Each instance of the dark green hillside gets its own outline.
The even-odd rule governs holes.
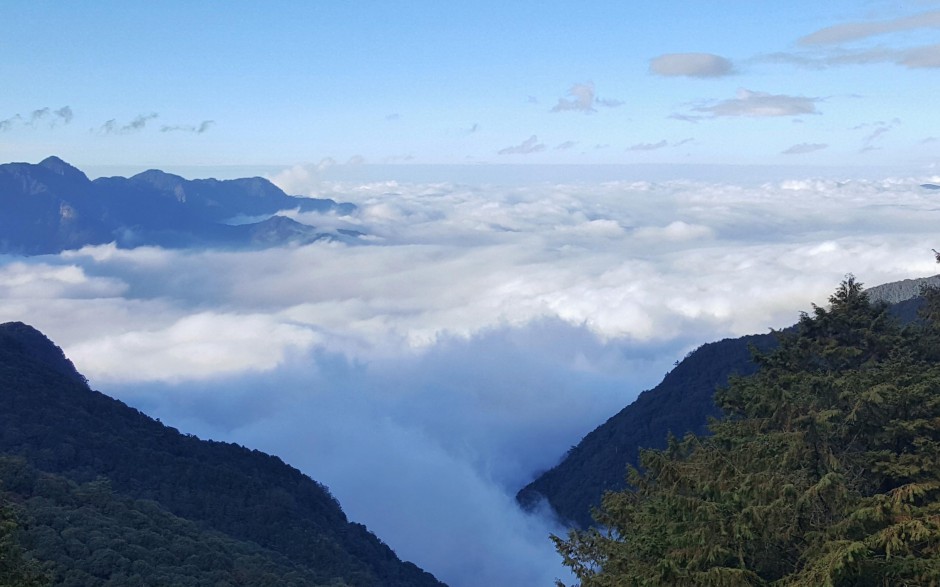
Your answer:
[[[21,457],[33,468],[82,484],[105,478],[115,494],[135,500],[151,500],[175,515],[240,541],[250,541],[305,568],[324,584],[336,578],[353,585],[402,586],[441,585],[430,575],[411,564],[400,561],[390,549],[363,526],[349,522],[336,501],[323,486],[272,456],[231,444],[206,441],[178,432],[115,400],[90,389],[58,349],[31,327],[16,323],[0,325],[0,453]]]
[[[517,498],[524,507],[530,507],[543,498],[547,499],[557,514],[583,528],[592,524],[591,509],[599,505],[604,491],[625,488],[624,473],[629,465],[637,465],[640,448],[663,448],[668,433],[682,435],[689,431],[701,433],[706,431],[707,418],[720,414],[713,399],[716,388],[726,383],[730,374],[752,374],[756,368],[751,359],[751,348],[767,349],[774,344],[773,335],[749,336],[706,344],[692,352],[669,373],[658,386],[641,394],[637,400],[590,433],[566,455],[560,464],[545,473],[519,492]]]
[[[135,586],[272,585],[295,586],[322,585],[322,578],[317,574],[277,553],[260,548],[254,543],[235,540],[221,533],[205,529],[193,522],[174,516],[154,502],[126,498],[114,493],[105,478],[79,485],[60,476],[37,472],[20,458],[0,457],[0,496],[17,525],[16,541],[22,556],[21,569],[27,568],[37,580],[33,583],[73,587],[105,585]],[[20,582],[0,582],[5,586]]]
[[[872,304],[858,283],[849,277],[830,299],[830,308],[814,307],[814,313],[803,315],[795,329],[781,334],[779,347],[756,357],[759,368],[752,376],[735,378],[715,395],[724,415],[709,426],[710,436],[687,435],[683,440],[671,439],[666,450],[646,450],[641,457],[642,470],[631,470],[628,490],[606,493],[596,518],[603,530],[572,531],[565,539],[554,537],[560,555],[585,587],[632,585],[773,586],[818,587],[934,586],[940,584],[940,289],[928,290],[919,322],[902,327],[883,304]]]
[[[767,351],[777,343],[772,333],[724,340],[703,345],[688,355],[654,388],[644,392],[632,403],[587,435],[553,468],[544,473],[518,493],[517,500],[526,508],[545,498],[565,521],[584,528],[592,524],[591,510],[600,504],[603,492],[622,489],[627,485],[623,474],[627,466],[638,466],[640,448],[665,448],[667,433],[680,437],[689,432],[697,434],[707,433],[708,418],[721,414],[713,399],[716,390],[726,384],[730,375],[750,375],[757,368],[751,357],[751,350]],[[891,302],[887,311],[903,325],[916,321],[924,300],[916,296],[921,286],[939,283],[936,277],[886,284],[871,289],[876,295]]]

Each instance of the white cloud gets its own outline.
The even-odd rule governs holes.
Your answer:
[[[802,143],[798,144],[795,144],[781,152],[781,154],[792,155],[805,154],[821,150],[827,148],[828,144],[816,143]]]
[[[56,265],[39,262],[13,261],[0,265],[0,299],[31,299],[38,300],[88,298],[120,296],[128,288],[123,281],[117,278],[94,278],[89,276],[82,267],[75,265]]]
[[[544,143],[539,142],[536,135],[532,135],[520,144],[504,148],[498,151],[498,155],[517,154],[528,154],[540,152],[545,150],[545,146]]]
[[[709,227],[701,225],[691,224],[681,221],[674,221],[664,227],[644,227],[639,229],[634,233],[637,238],[661,241],[683,241],[712,238],[714,232]]]
[[[604,99],[596,97],[595,87],[593,82],[573,84],[568,91],[569,98],[559,98],[558,102],[550,111],[555,112],[575,111],[587,113],[597,112],[595,106],[601,106],[611,108],[622,106],[623,102],[615,99]]]
[[[286,324],[269,315],[220,314],[212,312],[202,312],[186,316],[160,330],[134,331],[102,337],[70,347],[68,356],[83,367],[85,376],[105,384],[128,381],[175,381],[223,377],[231,374],[272,370],[284,361],[288,352],[309,349],[318,337],[311,329],[296,325]]]
[[[815,107],[820,98],[773,94],[740,89],[736,97],[708,105],[696,107],[693,110],[709,117],[763,117],[796,116],[811,114],[819,114]]]
[[[911,16],[888,20],[864,22],[845,23],[823,28],[801,38],[798,42],[803,45],[817,45],[842,43],[890,33],[929,28],[940,28],[940,11],[930,11]]]
[[[676,53],[674,54],[665,54],[652,59],[649,68],[652,73],[663,76],[679,76],[705,78],[723,77],[733,73],[733,63],[726,58],[717,55],[706,53]]]
[[[668,146],[668,141],[662,140],[656,143],[643,143],[635,144],[631,146],[626,150],[630,151],[646,151],[657,150]]]

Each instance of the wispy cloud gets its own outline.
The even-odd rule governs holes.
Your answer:
[[[940,68],[940,44],[933,44],[935,45],[924,46],[908,50],[903,52],[896,62],[910,68]]]
[[[732,117],[779,117],[818,114],[816,104],[822,99],[814,97],[794,96],[753,91],[745,89],[740,89],[735,98],[728,99],[705,105],[694,107],[693,112],[702,114],[673,114],[673,118],[690,121],[705,118]]]
[[[782,151],[781,154],[790,155],[796,155],[809,153],[821,150],[827,148],[828,144],[816,143],[799,143],[801,144],[796,144]]]
[[[96,131],[101,134],[128,134],[140,131],[145,128],[148,122],[159,117],[158,113],[151,113],[149,114],[140,114],[129,122],[125,124],[121,124],[115,119],[106,120]]]
[[[568,150],[574,148],[578,143],[575,141],[568,140],[558,144],[554,148],[554,150]]]
[[[172,126],[168,125],[161,126],[160,131],[163,132],[187,132],[197,134],[202,134],[209,130],[213,126],[215,125],[215,121],[211,120],[204,120],[198,125],[176,125]]]
[[[876,150],[880,148],[878,144],[884,135],[901,125],[901,119],[895,118],[889,121],[878,121],[871,123],[866,123],[855,126],[851,130],[861,130],[867,133],[862,139],[862,145],[859,152],[864,152]]]
[[[922,29],[940,28],[940,11],[931,11],[896,19],[864,22],[845,23],[820,29],[799,39],[798,43],[802,45],[822,45],[844,43],[890,33]]]
[[[69,106],[64,106],[57,109],[53,109],[49,107],[45,107],[34,110],[27,116],[22,115],[18,113],[6,119],[0,120],[0,132],[12,130],[18,126],[24,126],[32,128],[36,128],[40,126],[48,126],[48,128],[54,128],[59,125],[66,125],[70,123],[75,115]]]
[[[880,36],[926,29],[940,29],[940,11],[931,11],[895,19],[844,23],[820,29],[799,39],[797,44],[805,49],[797,52],[779,52],[756,56],[753,61],[784,63],[804,68],[819,69],[851,65],[864,65],[880,63],[890,63],[911,69],[929,69],[940,68],[940,44],[905,46],[894,46],[884,43],[874,46],[869,43],[855,43]]]
[[[648,151],[657,150],[668,146],[669,144],[667,140],[662,140],[655,143],[641,143],[635,144],[627,148],[627,151]]]
[[[940,68],[940,44],[935,44],[903,49],[895,49],[887,47],[879,47],[861,50],[840,50],[828,54],[802,53],[776,53],[759,56],[754,61],[760,61],[789,64],[798,67],[810,69],[824,69],[841,66],[854,65],[864,65],[880,63],[890,63],[911,69],[925,69]]]
[[[525,154],[529,154],[543,151],[547,148],[544,143],[539,142],[536,135],[532,135],[520,144],[504,148],[498,151],[498,155]]]
[[[701,78],[712,78],[728,76],[734,73],[733,63],[728,59],[717,55],[706,53],[675,53],[673,54],[665,54],[652,59],[649,66],[650,72],[662,76],[679,76]]]
[[[597,111],[596,105],[609,108],[614,108],[623,105],[622,101],[615,99],[605,99],[597,97],[593,82],[573,84],[569,89],[567,94],[568,98],[559,98],[557,103],[551,110],[551,112],[562,112],[571,111],[587,113],[592,113]]]

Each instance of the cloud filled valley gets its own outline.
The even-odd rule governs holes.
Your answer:
[[[847,271],[869,285],[933,274],[938,192],[920,186],[937,178],[838,181],[829,179],[740,184],[696,181],[488,184],[484,183],[330,182],[290,169],[272,179],[289,193],[330,198],[359,206],[351,216],[289,210],[284,214],[319,228],[358,230],[366,235],[358,245],[330,242],[246,251],[97,246],[52,255],[0,258],[0,321],[22,320],[40,329],[64,349],[93,386],[184,431],[272,452],[330,487],[351,519],[365,524],[404,557],[454,586],[485,584],[547,584],[564,573],[547,534],[562,531],[548,516],[524,514],[516,508],[512,495],[587,433],[659,381],[674,362],[703,342],[788,326],[813,302],[822,303]]]

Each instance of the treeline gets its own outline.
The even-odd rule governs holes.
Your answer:
[[[755,357],[760,369],[752,376],[735,378],[715,396],[724,416],[710,424],[710,435],[670,439],[666,450],[646,450],[641,456],[641,469],[630,470],[628,490],[607,493],[595,515],[600,528],[572,532],[565,538],[553,537],[560,554],[584,587],[643,585],[790,586],[940,585],[940,289],[927,289],[920,322],[901,327],[882,304],[871,304],[860,284],[848,277],[830,299],[830,306],[803,315],[794,330],[779,334],[779,347]]]

